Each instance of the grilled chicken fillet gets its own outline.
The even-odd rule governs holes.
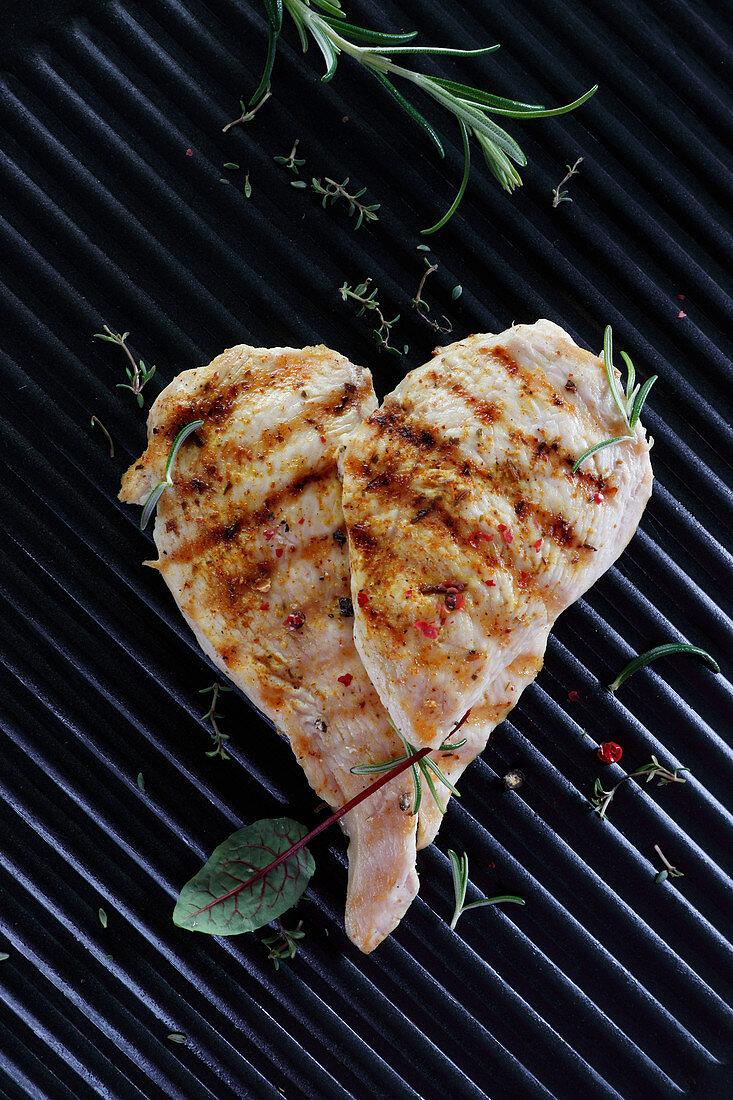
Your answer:
[[[558,325],[542,320],[531,326],[516,326],[499,335],[475,335],[442,349],[430,363],[411,372],[352,436],[343,459],[343,505],[349,532],[356,645],[376,690],[401,733],[415,746],[439,746],[466,711],[482,701],[489,710],[481,731],[453,765],[454,776],[482,746],[480,737],[502,719],[541,667],[549,631],[560,612],[577,599],[618,557],[634,533],[651,492],[650,442],[639,423],[631,440],[596,452],[572,474],[573,461],[595,443],[627,432],[612,398],[602,359],[580,348]]]
[[[158,397],[149,414],[147,450],[125,475],[120,499],[140,505],[163,476],[168,452],[180,427],[201,418],[204,425],[183,444],[172,471],[173,483],[159,501],[153,536],[159,553],[157,566],[206,655],[271,719],[288,740],[314,791],[332,807],[339,807],[374,779],[350,773],[351,766],[390,760],[404,753],[354,647],[348,559],[336,454],[349,435],[376,406],[370,374],[325,347],[263,350],[241,345],[227,351],[207,366],[183,373]],[[346,932],[363,951],[370,951],[396,926],[418,890],[415,862],[417,818],[411,814],[414,793],[409,770],[350,812],[341,822],[349,838],[349,869]]]

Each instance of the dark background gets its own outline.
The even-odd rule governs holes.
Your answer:
[[[419,28],[424,42],[464,46],[502,42],[500,53],[470,61],[415,61],[501,94],[554,105],[599,82],[602,90],[572,117],[508,125],[528,155],[524,189],[506,197],[476,159],[465,201],[454,221],[429,242],[440,265],[424,291],[435,315],[448,315],[455,335],[436,335],[410,308],[424,265],[419,233],[450,204],[461,170],[453,120],[431,112],[448,144],[445,162],[348,58],[325,86],[314,46],[303,59],[287,19],[270,100],[253,123],[220,133],[258,81],[267,40],[261,4],[218,0],[134,0],[78,3],[5,2],[0,89],[0,357],[3,405],[0,816],[0,1046],[1,1095],[49,1098],[411,1097],[721,1097],[730,1095],[729,819],[721,806],[730,787],[730,693],[724,681],[690,658],[673,658],[635,676],[614,698],[601,688],[635,651],[682,637],[728,661],[732,567],[724,546],[730,526],[730,311],[724,272],[730,271],[727,28],[719,5],[595,0],[446,5],[417,1],[347,4],[353,21],[396,30]],[[214,679],[155,573],[140,566],[152,545],[116,498],[120,475],[144,444],[144,415],[119,383],[125,363],[117,349],[91,339],[104,323],[129,333],[132,350],[158,368],[145,396],[237,341],[266,345],[324,342],[372,368],[381,394],[440,342],[542,316],[561,322],[578,341],[598,350],[606,322],[643,376],[661,375],[644,418],[654,438],[655,493],[636,537],[618,565],[557,623],[542,673],[463,780],[435,846],[420,856],[421,893],[397,933],[366,959],[344,937],[345,845],[335,829],[313,846],[319,869],[297,913],[308,933],[297,959],[275,972],[258,935],[218,941],[177,930],[169,920],[176,892],[220,840],[243,822],[285,811],[310,824],[317,803],[287,749],[238,696],[222,702],[232,760],[212,759],[200,690]],[[381,206],[378,222],[355,233],[344,208],[322,209],[313,193],[295,190],[274,159],[298,138],[304,177],[348,177]],[[473,911],[452,934],[448,846],[467,851],[478,891],[521,893],[527,906]],[[686,786],[625,786],[604,824],[588,810],[596,776],[608,785],[651,758],[692,769]],[[378,355],[368,319],[340,300],[338,287],[371,276],[407,356]],[[581,173],[567,186],[574,202],[552,209],[552,189],[580,155]],[[593,749],[608,738],[624,745],[623,767],[602,768]],[[657,843],[685,877],[655,885]],[[528,776],[519,794],[504,793],[499,778],[514,764]],[[113,435],[115,459],[89,417],[95,414]]]

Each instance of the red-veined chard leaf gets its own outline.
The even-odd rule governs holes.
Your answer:
[[[292,907],[305,890],[315,870],[315,860],[304,846],[264,875],[245,885],[255,875],[307,834],[305,826],[287,817],[262,820],[238,830],[217,847],[202,869],[182,888],[173,913],[173,922],[184,929],[225,936],[255,930],[266,925]]]

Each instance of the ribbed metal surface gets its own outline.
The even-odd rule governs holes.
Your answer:
[[[464,778],[436,845],[420,856],[421,894],[396,934],[365,959],[341,931],[346,859],[336,830],[313,845],[319,869],[299,910],[309,933],[296,960],[276,972],[255,935],[221,942],[175,930],[169,917],[176,892],[220,839],[241,823],[284,810],[311,822],[316,801],[286,748],[239,697],[225,699],[232,761],[212,760],[198,691],[214,679],[156,575],[140,566],[151,546],[115,498],[121,472],[143,444],[143,417],[121,389],[122,357],[90,338],[104,323],[131,331],[134,350],[159,368],[150,390],[239,340],[266,345],[323,342],[372,367],[381,393],[429,354],[436,337],[409,307],[424,266],[417,233],[447,205],[459,166],[455,142],[444,166],[348,60],[327,86],[287,32],[274,75],[274,96],[251,126],[220,132],[258,76],[266,42],[261,6],[227,0],[133,0],[93,5],[45,46],[17,58],[0,80],[0,321],[4,411],[1,802],[0,907],[0,1067],[3,1096],[44,1098],[419,1097],[725,1097],[730,1035],[730,819],[722,803],[731,775],[729,687],[697,663],[680,658],[638,675],[614,698],[600,688],[633,652],[682,637],[724,658],[731,650],[731,561],[722,545],[730,524],[726,267],[731,251],[724,213],[732,195],[726,150],[725,27],[713,4],[550,1],[504,4],[350,3],[355,18],[457,45],[502,41],[501,53],[464,64],[495,91],[544,102],[570,99],[597,79],[603,91],[573,117],[517,126],[530,161],[524,189],[510,200],[477,169],[458,217],[431,243],[441,266],[425,287],[435,312],[449,314],[457,336],[548,316],[595,348],[608,321],[643,373],[660,373],[646,421],[654,437],[655,492],[638,534],[619,564],[557,623],[543,672]],[[627,771],[656,755],[692,770],[686,787],[626,787],[606,825],[588,811],[594,778],[624,774],[598,765],[592,746],[610,736],[624,745]],[[309,176],[352,177],[381,206],[379,222],[354,234],[342,209],[325,211],[274,162],[298,138]],[[478,889],[522,893],[527,907],[475,911],[452,934],[448,846],[467,850]],[[373,277],[388,314],[403,313],[396,339],[411,346],[403,361],[377,355],[367,321],[339,300],[338,286]],[[550,191],[578,155],[585,158],[568,203],[553,211]],[[686,872],[672,884],[654,885],[653,844]],[[516,764],[528,775],[520,794],[505,794],[496,778]],[[249,168],[253,198],[244,200],[241,173],[221,184],[223,161]],[[92,413],[111,431],[117,452],[111,460]]]

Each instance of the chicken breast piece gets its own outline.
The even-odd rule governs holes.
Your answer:
[[[533,326],[516,326],[499,335],[475,335],[440,350],[431,362],[411,372],[351,437],[343,461],[343,501],[350,542],[356,644],[371,679],[397,727],[414,746],[439,746],[463,715],[483,698],[503,717],[540,668],[549,632],[559,613],[579,597],[620,555],[635,531],[651,492],[650,442],[638,423],[632,440],[597,452],[572,473],[573,461],[595,443],[627,432],[611,395],[602,359],[578,347],[558,325],[540,320]]]
[[[225,352],[207,366],[181,374],[160,394],[149,414],[147,451],[125,474],[120,498],[140,505],[163,476],[170,446],[181,427],[200,418],[204,425],[183,443],[172,472],[173,484],[160,499],[153,533],[160,558],[156,564],[206,655],[272,720],[288,740],[314,791],[332,807],[339,807],[375,779],[349,771],[354,765],[378,763],[404,754],[354,646],[348,556],[336,457],[340,446],[376,405],[370,374],[326,347],[263,350],[241,345]],[[341,822],[349,838],[349,872],[345,922],[349,937],[365,952],[371,951],[398,923],[418,890],[415,862],[417,817],[412,814],[414,791],[409,770],[346,815]]]

